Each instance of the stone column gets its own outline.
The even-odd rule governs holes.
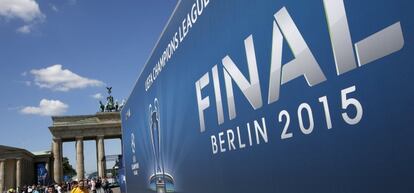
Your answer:
[[[20,158],[19,157],[16,161],[16,189],[20,189],[22,184],[22,161],[24,161]]]
[[[77,163],[76,168],[77,176],[78,180],[80,180],[84,179],[84,159],[83,142],[83,138],[81,137],[77,137],[76,140],[76,157]]]
[[[56,183],[60,183],[64,180],[62,180],[63,175],[62,160],[62,143],[61,139],[57,138],[54,138],[53,141],[53,146],[52,144],[53,152],[53,174],[54,180]]]
[[[101,177],[105,177],[106,164],[105,157],[104,139],[104,136],[97,136],[96,144],[97,148],[97,160],[98,176]]]
[[[0,192],[6,191],[5,190],[5,186],[4,188],[5,182],[5,160],[0,160]]]

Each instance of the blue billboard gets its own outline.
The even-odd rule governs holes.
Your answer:
[[[340,192],[414,192],[414,127],[412,122],[414,113],[414,64],[411,58],[414,54],[413,40],[414,28],[414,15],[411,1],[371,0],[364,1],[350,0],[265,0],[261,1],[235,0],[220,1],[208,0],[189,0],[179,2],[147,61],[121,113],[123,132],[123,149],[127,192],[239,193],[286,192],[292,193],[315,192],[323,193]]]
[[[48,172],[46,168],[46,164],[44,163],[36,163],[36,168],[37,180],[37,184],[42,185],[47,185],[48,183]]]

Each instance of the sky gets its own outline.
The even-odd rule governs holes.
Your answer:
[[[105,86],[113,86],[112,95],[119,101],[128,98],[138,76],[176,5],[177,0],[22,0],[0,0],[0,122],[0,144],[34,151],[51,150],[51,135],[48,128],[52,123],[51,116],[58,115],[76,115],[93,114],[99,111],[99,100],[104,100],[107,95]],[[85,141],[85,170],[88,174],[96,170],[96,153],[94,141]],[[63,143],[63,155],[68,157],[72,166],[76,168],[75,143]],[[120,140],[105,140],[105,154],[121,154]]]

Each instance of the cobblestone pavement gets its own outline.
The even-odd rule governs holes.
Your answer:
[[[112,188],[113,193],[121,193],[120,190],[120,188],[118,187],[116,188]]]

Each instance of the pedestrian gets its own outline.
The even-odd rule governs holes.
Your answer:
[[[51,185],[47,187],[47,193],[56,193],[55,187],[52,185]]]
[[[28,193],[27,190],[27,186],[25,184],[21,190],[22,193]]]
[[[90,188],[92,193],[97,193],[97,189],[96,185],[97,183],[96,179],[92,179],[90,182]]]
[[[58,193],[62,193],[62,188],[60,184],[56,184],[55,187],[55,191]]]
[[[86,185],[87,182],[82,180],[80,182],[79,180],[78,186],[70,192],[73,193],[89,193],[89,192]]]
[[[70,193],[74,193],[75,190],[78,186],[78,181],[72,181],[70,187],[71,185],[70,189],[71,187]]]
[[[98,179],[96,182],[96,193],[105,193],[104,189],[102,187],[101,179]]]
[[[110,188],[109,187],[109,183],[107,179],[105,178],[103,178],[102,181],[102,186],[105,193],[108,193]]]
[[[34,184],[32,187],[32,193],[40,193],[37,186]]]
[[[29,185],[27,189],[27,191],[28,193],[32,193],[33,189],[32,186]]]

